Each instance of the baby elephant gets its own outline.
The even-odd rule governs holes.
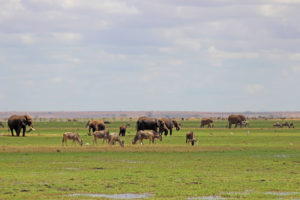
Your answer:
[[[73,145],[76,140],[82,147],[83,142],[80,138],[79,134],[76,132],[65,132],[63,135],[62,144],[63,146],[65,142],[66,147],[67,145],[67,140],[69,139],[73,140],[73,142],[73,144],[72,142]]]
[[[105,129],[106,130],[97,131],[93,132],[93,134],[94,138],[93,143],[96,143],[97,146],[97,138],[101,139],[102,138],[103,140],[102,145],[106,139],[107,140],[108,140],[109,134],[109,130]]]
[[[191,143],[192,145],[193,146],[196,141],[196,137],[195,139],[194,134],[191,130],[191,132],[186,133],[186,143]]]

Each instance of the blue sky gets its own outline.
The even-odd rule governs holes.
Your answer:
[[[289,111],[300,110],[300,0],[196,0],[153,0],[149,1],[133,0],[10,0],[0,0],[0,111],[99,111],[103,110],[116,111],[123,110],[226,111]]]

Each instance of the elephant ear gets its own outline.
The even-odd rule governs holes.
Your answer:
[[[25,116],[24,114],[24,119],[25,119],[24,123],[27,125],[31,125],[32,123],[32,119],[27,113]]]

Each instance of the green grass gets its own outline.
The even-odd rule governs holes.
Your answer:
[[[228,199],[300,199],[300,130],[297,125],[300,121],[295,121],[296,129],[280,128],[271,128],[274,121],[264,120],[250,121],[251,128],[225,129],[226,121],[215,122],[215,129],[199,128],[200,121],[182,121],[183,126],[180,131],[173,131],[173,136],[163,136],[163,142],[156,141],[156,144],[148,144],[148,141],[144,141],[144,145],[132,145],[131,141],[135,133],[135,123],[131,121],[131,126],[125,138],[125,149],[118,146],[110,146],[99,141],[98,146],[92,145],[92,137],[87,135],[87,129],[84,122],[39,122],[35,123],[36,132],[28,133],[26,137],[14,137],[8,136],[7,128],[0,128],[0,172],[0,199],[101,199],[84,196],[69,196],[78,193],[100,194],[147,193],[154,194],[148,199],[186,199],[195,197],[220,197]],[[71,140],[68,147],[61,147],[62,134],[66,131],[77,131],[84,140],[84,146],[71,146]],[[191,130],[195,132],[198,139],[198,146],[185,145],[185,133]],[[117,132],[120,125],[127,123],[117,121],[108,125],[109,130]]]

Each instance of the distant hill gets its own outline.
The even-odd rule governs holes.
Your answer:
[[[146,116],[158,118],[160,117],[179,118],[201,118],[205,117],[222,118],[227,118],[231,114],[244,114],[246,117],[251,118],[300,118],[300,111],[280,112],[249,112],[251,111],[243,112],[214,112],[180,111],[85,111],[59,111],[51,112],[53,111],[33,112],[29,111],[27,112],[0,112],[0,119],[8,118],[8,117],[14,114],[19,115],[27,113],[35,118],[131,118],[137,118],[141,116]]]

